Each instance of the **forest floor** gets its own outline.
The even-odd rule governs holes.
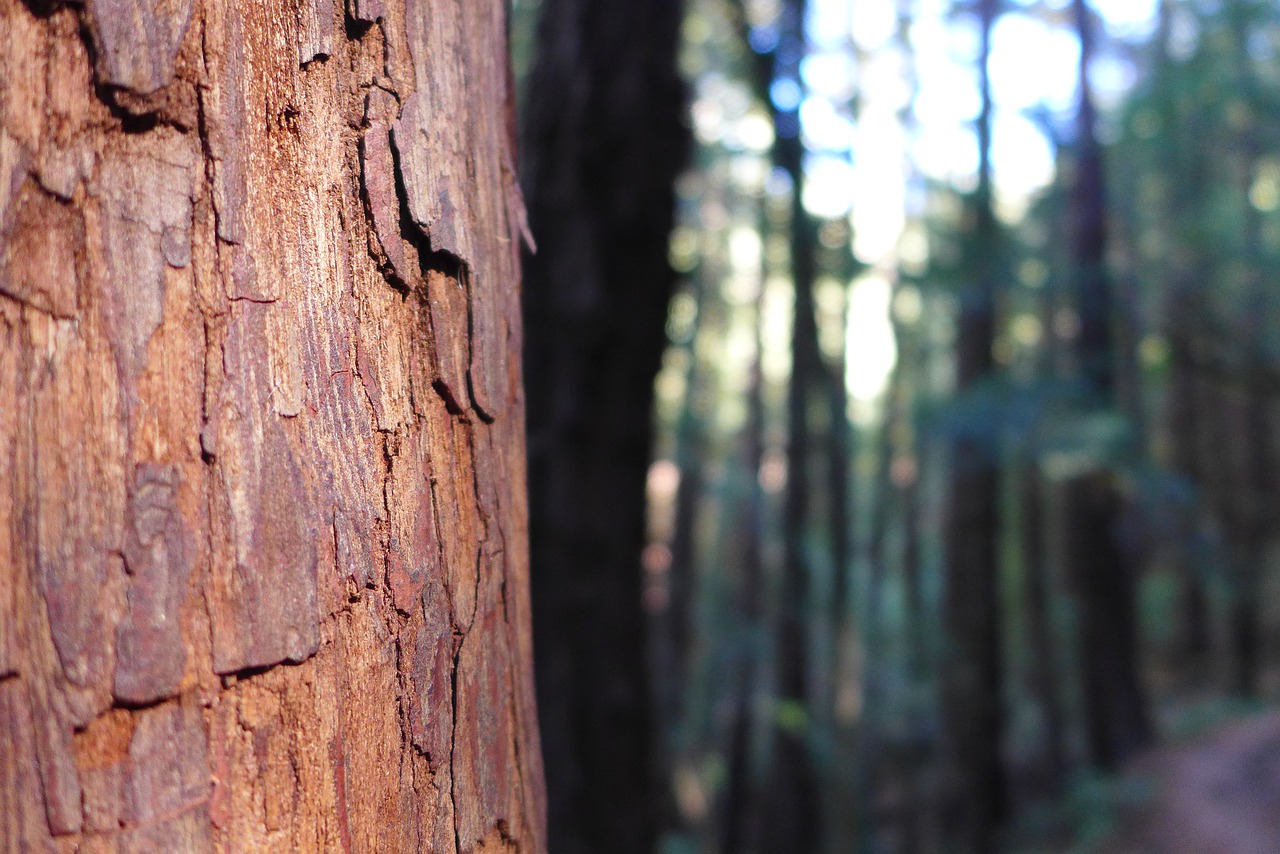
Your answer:
[[[1101,854],[1280,854],[1280,711],[1273,711],[1220,725],[1187,742],[1156,750],[1134,761],[1124,775],[1130,779],[1150,782],[1150,796],[1122,812],[1116,821],[1115,832],[1095,850]]]

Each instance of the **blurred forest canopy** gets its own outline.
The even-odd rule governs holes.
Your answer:
[[[534,588],[539,637],[539,689],[569,673],[600,673],[568,615],[599,609],[648,659],[581,690],[644,689],[648,701],[611,739],[636,738],[636,837],[660,852],[1089,850],[1107,834],[1116,804],[1138,797],[1112,775],[1124,760],[1226,713],[1277,699],[1277,401],[1280,359],[1280,6],[1263,0],[685,0],[677,43],[633,24],[634,43],[670,51],[688,90],[684,131],[658,111],[681,91],[649,68],[663,95],[643,108],[609,111],[600,94],[636,99],[641,56],[612,52],[632,83],[610,89],[585,65],[548,90],[547,57],[565,58],[565,21],[584,45],[609,16],[645,21],[647,3],[621,3],[594,17],[565,0],[518,0],[512,18],[534,234],[542,245],[526,293],[531,339],[573,337],[608,317],[590,348],[559,351],[593,369],[648,315],[618,302],[623,292],[665,305],[665,352],[570,391],[550,363],[530,367],[531,461],[539,454],[538,395],[583,415],[549,448],[593,447],[595,482],[619,462],[609,449],[622,422],[628,459],[644,449],[647,474],[602,482],[647,492],[647,517],[635,550],[595,563],[588,519],[577,546],[539,560],[538,496],[555,501],[533,475]],[[664,264],[637,269],[642,248],[621,229],[596,240],[586,266],[569,219],[618,213],[560,194],[544,180],[548,161],[575,158],[581,187],[612,187],[649,162],[635,152],[666,151],[647,189],[616,198],[675,201]],[[557,844],[615,805],[589,781],[631,772],[556,750],[574,732],[609,728],[608,707],[585,702],[574,715],[543,716],[553,850],[593,850]],[[583,109],[571,144],[542,132],[551,114]],[[652,418],[641,427],[598,415],[652,404]],[[569,608],[570,564],[595,593]],[[670,193],[655,177],[677,167],[687,131],[693,144]],[[635,340],[664,342],[651,319]],[[619,508],[603,490],[592,506]]]

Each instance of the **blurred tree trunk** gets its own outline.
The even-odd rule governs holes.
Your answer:
[[[1150,741],[1151,727],[1138,665],[1139,646],[1136,604],[1136,554],[1124,531],[1126,507],[1114,473],[1101,461],[1094,468],[1064,485],[1065,530],[1069,576],[1079,603],[1079,659],[1082,670],[1083,706],[1088,742],[1094,763],[1108,768]],[[1087,73],[1094,49],[1091,14],[1084,0],[1072,0],[1075,21],[1081,45],[1075,182],[1072,199],[1072,251],[1080,325],[1076,346],[1078,364],[1091,405],[1100,408],[1117,405],[1115,344],[1112,285],[1106,267],[1106,200],[1101,147],[1096,136],[1096,117]]]
[[[744,439],[748,497],[742,525],[742,571],[737,587],[737,610],[744,637],[739,645],[741,664],[735,687],[734,712],[728,751],[728,771],[719,850],[728,854],[756,850],[760,833],[756,785],[756,771],[751,760],[752,740],[756,729],[755,710],[757,694],[759,644],[756,639],[761,630],[761,593],[764,587],[763,537],[765,526],[765,498],[761,480],[761,467],[763,462],[766,412],[762,366],[763,290],[757,298],[756,351],[749,381],[748,415]]]
[[[551,845],[556,852],[646,852],[652,849],[657,814],[639,557],[644,546],[645,480],[651,452],[652,387],[665,341],[664,324],[675,277],[667,262],[667,242],[673,219],[674,181],[684,161],[683,94],[675,59],[681,11],[678,0],[600,4],[577,0],[543,0],[524,131],[525,185],[540,251],[526,259],[526,358],[529,407],[531,532],[539,704],[543,742],[558,762],[548,767]]]
[[[839,317],[826,319],[836,333],[830,337],[839,342],[834,351],[822,353],[822,380],[829,423],[824,450],[828,463],[826,484],[833,573],[830,615],[830,632],[829,669],[833,675],[840,672],[840,657],[850,652],[852,636],[850,618],[854,606],[852,561],[855,539],[856,478],[851,477],[856,456],[855,437],[849,414],[849,398],[846,380],[846,353],[848,284],[855,272],[855,260],[851,251],[851,238],[844,222],[829,220],[821,227],[836,230],[842,239],[829,245],[819,240],[820,268],[840,283],[842,298]],[[834,688],[828,697],[829,714],[834,711]]]
[[[0,0],[0,708],[0,849],[126,851],[371,850],[545,851],[541,765],[532,685],[517,260],[523,209],[515,179],[503,3],[405,0],[289,3],[190,2],[49,4]]]
[[[814,453],[809,418],[810,406],[822,373],[813,297],[815,225],[803,206],[803,152],[797,108],[775,110],[774,162],[791,178],[791,218],[790,251],[795,300],[792,340],[792,371],[787,403],[788,442],[786,484],[783,511],[783,569],[778,601],[772,755],[763,800],[762,852],[815,851],[822,838],[817,780],[808,740],[813,697],[809,677],[810,646],[809,601],[811,574],[805,540],[812,513],[810,466]],[[789,79],[799,84],[799,61],[804,53],[804,0],[788,0],[781,10],[780,41],[773,54],[772,80]]]
[[[1021,541],[1023,568],[1025,575],[1025,616],[1031,661],[1031,690],[1042,714],[1046,780],[1050,791],[1057,791],[1065,780],[1067,768],[1066,731],[1065,718],[1057,671],[1057,645],[1054,639],[1051,604],[1053,599],[1044,525],[1044,488],[1035,454],[1031,452],[1024,457],[1021,470],[1017,473],[1018,505],[1021,516]]]
[[[1006,791],[1001,759],[1003,714],[998,556],[999,518],[994,425],[983,434],[974,426],[953,443],[945,541],[947,561],[944,613],[950,660],[944,676],[944,718],[949,743],[950,775],[958,790],[956,842],[962,851],[990,851],[1005,813]],[[991,32],[998,9],[997,0],[980,0],[977,7],[981,31],[980,73],[982,102],[977,129],[980,157],[978,187],[966,220],[970,281],[961,292],[956,351],[956,387],[961,395],[992,375],[999,231],[993,211],[990,162],[992,103],[988,65]]]
[[[857,654],[856,627],[851,623],[854,609],[853,559],[855,536],[856,478],[851,477],[856,458],[855,436],[849,417],[849,402],[845,371],[845,349],[842,342],[838,358],[825,362],[823,372],[829,421],[826,445],[828,508],[833,577],[831,594],[829,644],[827,652],[828,685],[824,714],[833,730],[840,728],[839,711],[839,677],[850,670],[845,658]],[[839,270],[837,274],[843,286],[849,281],[849,270]],[[839,327],[840,342],[845,341],[846,329],[843,319]],[[852,256],[846,246],[842,253],[852,261]]]
[[[778,161],[792,175],[794,184],[792,259],[795,288],[792,376],[788,399],[787,479],[783,513],[784,563],[777,632],[776,700],[780,712],[775,723],[774,767],[769,776],[771,819],[766,822],[766,851],[814,850],[818,839],[817,784],[807,741],[811,694],[809,682],[809,596],[811,573],[805,542],[811,515],[812,489],[810,473],[813,452],[809,413],[812,391],[822,375],[814,313],[812,254],[812,225],[798,200],[803,182],[799,136],[778,139]]]
[[[1067,741],[1068,717],[1059,671],[1059,638],[1054,626],[1053,605],[1058,589],[1052,569],[1047,522],[1047,487],[1041,468],[1043,435],[1050,416],[1038,406],[1015,445],[1017,453],[1014,476],[1025,602],[1025,620],[1030,661],[1029,688],[1042,716],[1045,784],[1048,792],[1057,793],[1065,781],[1069,765]],[[1046,336],[1033,361],[1032,384],[1051,377],[1061,346],[1053,336]],[[1051,328],[1056,299],[1042,292],[1037,299],[1036,315],[1045,329]]]
[[[1198,553],[1201,522],[1207,505],[1205,489],[1211,475],[1210,461],[1202,457],[1201,440],[1214,410],[1204,405],[1208,397],[1202,394],[1210,306],[1205,294],[1210,277],[1204,254],[1193,249],[1201,225],[1197,203],[1210,183],[1203,154],[1179,139],[1188,119],[1182,92],[1175,85],[1177,67],[1173,55],[1176,0],[1160,0],[1156,38],[1155,79],[1159,81],[1157,105],[1162,128],[1159,168],[1166,188],[1161,212],[1166,228],[1178,241],[1169,261],[1163,295],[1163,331],[1170,345],[1170,369],[1165,407],[1170,443],[1170,463],[1189,489],[1182,538],[1173,553],[1182,583],[1181,634],[1178,652],[1180,661],[1186,664],[1192,684],[1198,683],[1212,653],[1212,619],[1203,559]]]
[[[892,475],[901,509],[903,542],[901,559],[906,609],[904,625],[907,647],[907,673],[913,697],[920,693],[920,687],[932,679],[929,657],[929,638],[930,628],[924,592],[921,540],[923,535],[921,473],[923,468],[919,441],[912,430],[906,446],[898,450],[892,463]],[[909,711],[910,727],[906,752],[907,769],[905,819],[902,848],[904,854],[930,850],[927,841],[934,830],[926,774],[933,745],[928,733],[932,708],[913,698]],[[914,348],[900,345],[900,357],[916,372],[919,368]],[[908,400],[904,419],[909,423],[911,416]],[[899,334],[899,342],[906,340]]]
[[[1228,499],[1228,529],[1235,580],[1228,624],[1232,649],[1231,689],[1242,697],[1256,697],[1261,669],[1261,583],[1265,569],[1270,524],[1275,517],[1268,505],[1274,491],[1272,480],[1270,398],[1267,377],[1267,329],[1273,284],[1264,271],[1263,217],[1249,198],[1262,150],[1260,119],[1257,113],[1265,98],[1251,68],[1250,41],[1253,31],[1249,4],[1238,4],[1228,7],[1234,41],[1236,88],[1241,118],[1235,141],[1236,180],[1242,209],[1241,250],[1241,288],[1243,292],[1243,398],[1233,430],[1243,449],[1243,470]]]
[[[663,654],[659,660],[660,674],[656,673],[663,719],[674,723],[684,720],[691,660],[694,655],[695,631],[694,619],[697,610],[698,532],[702,521],[699,507],[706,483],[704,472],[710,444],[706,432],[709,413],[699,402],[708,398],[711,380],[691,346],[687,399],[677,427],[677,457],[680,475],[675,498],[674,528],[671,544],[671,563],[668,576],[667,599],[659,620],[662,637],[654,639]]]
[[[876,463],[872,491],[873,501],[866,531],[867,580],[865,594],[863,682],[854,773],[855,804],[850,808],[858,841],[855,850],[872,850],[884,823],[876,796],[884,787],[890,767],[883,744],[888,714],[885,698],[890,669],[888,665],[891,630],[888,609],[888,545],[893,505],[892,465],[894,452],[893,432],[907,412],[906,376],[908,363],[899,358],[889,377],[884,408],[884,417],[877,440]]]

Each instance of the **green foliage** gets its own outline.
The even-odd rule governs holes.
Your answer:
[[[773,711],[774,719],[779,729],[798,736],[804,735],[809,726],[809,713],[804,704],[798,701],[789,699],[783,699],[775,702]]]

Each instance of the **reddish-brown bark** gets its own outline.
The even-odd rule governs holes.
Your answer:
[[[89,0],[84,6],[0,0],[0,850],[543,850],[542,777],[532,690],[517,253],[525,216],[516,183],[502,2],[270,2]]]

